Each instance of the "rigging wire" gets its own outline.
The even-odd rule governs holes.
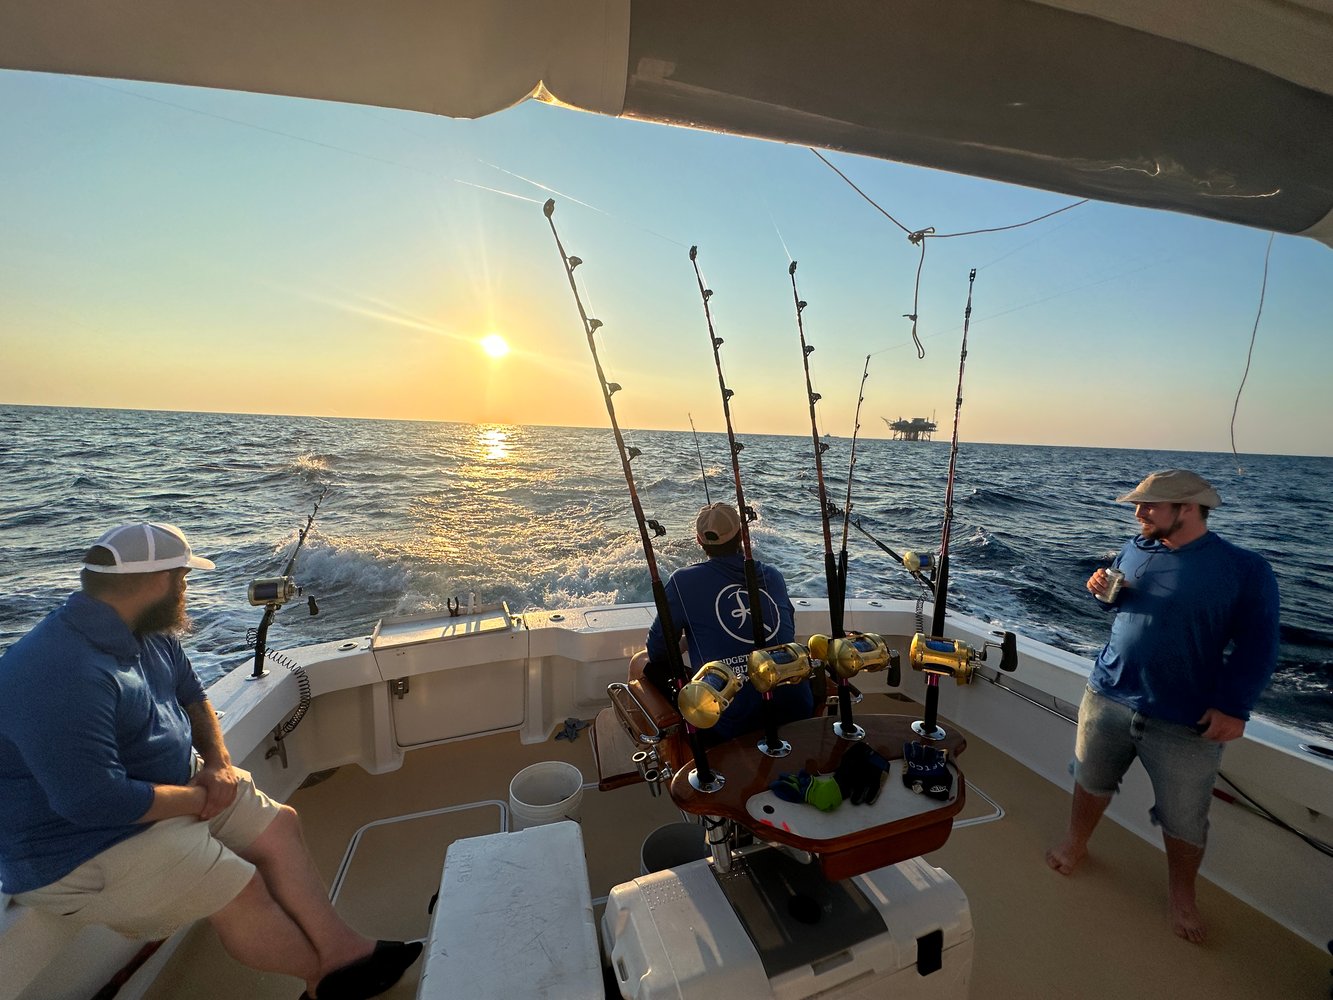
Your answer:
[[[906,234],[909,243],[920,248],[920,252],[914,285],[912,312],[902,315],[912,323],[911,334],[919,359],[925,359],[925,350],[918,333],[920,287],[926,249],[926,240],[930,238],[940,239],[1003,232],[1028,226],[1089,203],[1092,199],[1082,199],[1023,222],[1002,226],[950,233],[937,233],[933,226],[917,230],[911,230],[881,206],[826,157],[813,147],[806,147],[813,153],[866,201]]]
[[[1230,426],[1230,437],[1233,456],[1236,460],[1238,474],[1245,474],[1237,453],[1235,438],[1235,426],[1240,398],[1249,372],[1259,324],[1262,315],[1267,284],[1271,251],[1276,234],[1270,232],[1265,254],[1262,280],[1258,306],[1255,318],[1245,366],[1241,381],[1236,394]]]

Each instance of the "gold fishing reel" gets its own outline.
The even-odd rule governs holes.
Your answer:
[[[846,680],[862,672],[878,672],[892,667],[891,675],[896,676],[898,671],[899,655],[897,651],[889,649],[884,638],[878,634],[849,631],[845,637],[833,638],[818,634],[811,636],[809,646],[810,656],[825,662],[836,677]]]
[[[960,686],[970,682],[978,652],[962,641],[937,637],[928,637],[919,632],[913,636],[909,652],[909,661],[912,668],[917,671],[942,677],[953,677]]]
[[[714,727],[745,681],[728,664],[719,660],[704,664],[678,694],[678,708],[683,718],[699,730]]]
[[[767,693],[776,687],[800,683],[811,675],[811,666],[807,649],[799,643],[786,643],[756,650],[750,653],[747,659],[748,681],[762,694]]]
[[[1015,671],[1017,664],[1016,638],[1013,632],[993,632],[1002,639],[997,643],[987,642],[979,650],[960,640],[937,637],[928,637],[921,633],[914,634],[909,653],[909,661],[913,670],[942,677],[953,677],[959,686],[971,682],[978,661],[986,661],[988,648],[1001,649],[1000,669],[1007,672]]]

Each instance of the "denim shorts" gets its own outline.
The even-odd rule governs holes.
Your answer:
[[[1109,796],[1117,791],[1122,778],[1136,757],[1140,759],[1151,781],[1156,800],[1149,817],[1167,836],[1203,848],[1208,830],[1208,812],[1224,744],[1203,738],[1191,727],[1151,718],[1089,689],[1085,691],[1080,707],[1075,759],[1071,769],[1077,783],[1094,796]]]

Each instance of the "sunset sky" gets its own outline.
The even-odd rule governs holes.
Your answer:
[[[929,242],[918,309],[926,359],[917,359],[908,323],[918,251],[808,149],[611,119],[528,103],[478,122],[256,95],[0,71],[0,219],[0,403],[602,426],[606,418],[572,298],[540,205],[552,196],[564,245],[586,262],[578,272],[591,314],[604,321],[603,358],[626,427],[722,429],[717,383],[687,248],[699,244],[740,433],[809,433],[788,265],[796,257],[824,432],[849,435],[864,355],[872,353],[863,432],[884,437],[883,417],[935,415],[945,437],[952,417],[968,268],[977,267],[961,433],[964,440],[1229,451],[1231,412],[1256,316],[1268,234],[1178,215],[1093,203],[1012,232]],[[1274,241],[1263,316],[1235,427],[1239,451],[1333,455],[1333,336],[1329,335],[1333,250],[1285,235]],[[907,226],[951,232],[1018,223],[1072,203],[1070,197],[832,153],[829,159]]]

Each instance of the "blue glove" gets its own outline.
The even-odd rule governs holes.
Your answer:
[[[797,772],[782,773],[769,787],[780,798],[788,802],[809,804],[822,811],[829,812],[839,807],[842,802],[842,794],[833,775],[818,774],[812,775],[804,770]]]
[[[953,776],[947,765],[947,756],[944,751],[924,744],[918,741],[904,743],[903,764],[903,784],[912,791],[935,799],[946,800],[950,797],[953,783]]]

